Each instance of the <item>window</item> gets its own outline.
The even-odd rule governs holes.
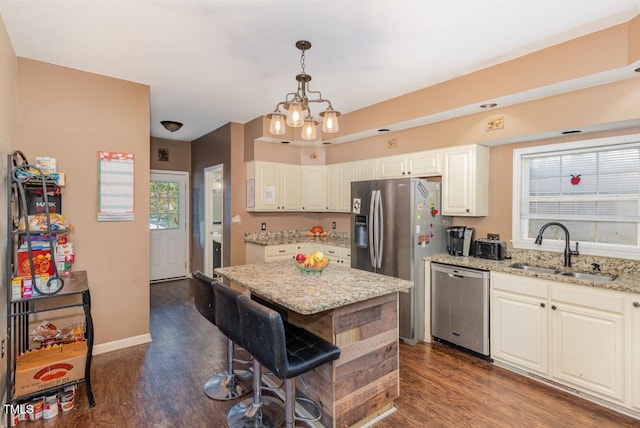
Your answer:
[[[149,229],[177,229],[179,226],[179,182],[170,182],[154,181],[150,183],[150,216]]]
[[[565,238],[560,228],[549,228],[544,232],[543,247],[533,244],[542,225],[551,221],[563,223],[569,230],[573,249],[574,241],[580,242],[580,251],[584,254],[640,259],[640,135],[633,135],[527,148],[514,151],[514,165],[513,244],[515,248],[564,250]]]

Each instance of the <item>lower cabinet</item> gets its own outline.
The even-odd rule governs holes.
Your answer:
[[[491,350],[492,356],[495,360],[504,361],[540,375],[545,376],[549,375],[549,324],[548,301],[548,284],[542,280],[532,279],[492,272],[491,283],[492,290],[491,297]]]
[[[296,254],[301,253],[309,255],[317,251],[323,252],[329,259],[331,264],[350,266],[350,248],[336,246],[328,244],[311,242],[306,242],[302,243],[273,245],[261,245],[250,243],[246,243],[246,264],[259,263],[282,260],[293,260]]]
[[[624,397],[623,391],[624,351],[624,294],[589,287],[560,284],[553,284],[550,289],[550,310],[551,377],[562,382],[604,397],[622,401]]]
[[[632,385],[640,385],[640,362],[633,364],[634,359],[639,362],[640,340],[639,333],[640,315],[625,308],[630,306],[628,293],[502,273],[492,271],[491,284],[491,351],[494,361],[515,369],[536,375],[583,392],[609,403],[629,408],[635,406],[639,410],[640,386],[633,386],[625,390],[627,380],[635,375]],[[632,363],[627,363],[629,352],[636,352],[635,357],[631,356]],[[637,330],[632,334],[625,335],[626,329]]]
[[[628,359],[629,365],[628,369],[630,373],[629,382],[630,389],[629,394],[631,407],[640,413],[640,294],[636,294],[627,298],[625,304],[625,308],[629,314],[630,326],[629,330],[630,334],[629,342],[630,346],[630,358]]]

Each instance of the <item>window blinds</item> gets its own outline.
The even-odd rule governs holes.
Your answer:
[[[522,160],[521,219],[545,219],[557,221],[616,222],[640,222],[640,142],[626,144],[523,155]]]

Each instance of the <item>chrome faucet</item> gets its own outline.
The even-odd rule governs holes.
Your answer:
[[[550,222],[543,225],[540,229],[534,244],[541,245],[542,243],[542,235],[546,228],[550,226],[557,226],[561,228],[564,232],[565,236],[565,241],[566,243],[564,253],[564,267],[571,267],[571,255],[579,255],[578,246],[578,242],[576,242],[576,249],[571,251],[570,246],[570,238],[568,229],[563,224],[556,222]]]

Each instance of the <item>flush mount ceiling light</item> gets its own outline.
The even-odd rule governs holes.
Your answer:
[[[302,51],[300,60],[301,64],[302,72],[295,77],[298,84],[297,91],[286,95],[285,100],[278,103],[273,113],[266,115],[270,120],[270,133],[276,135],[283,135],[286,131],[286,126],[297,127],[302,127],[302,139],[309,140],[315,140],[317,135],[316,128],[319,122],[315,121],[310,108],[310,103],[326,103],[327,107],[325,111],[318,113],[323,119],[322,129],[323,133],[334,133],[339,130],[338,117],[340,113],[334,110],[330,101],[322,98],[321,91],[313,91],[309,89],[309,83],[312,79],[311,75],[305,73],[305,51],[311,48],[311,43],[304,40],[296,42],[296,47]],[[311,99],[307,97],[312,94],[318,97]],[[287,111],[286,116],[280,109],[280,107]]]
[[[485,108],[483,109],[489,108],[493,108],[497,106],[497,104],[495,103],[488,103],[480,105],[480,108]]]
[[[182,123],[174,121],[161,121],[161,123],[164,127],[166,129],[171,132],[174,132],[179,130],[183,125]]]

